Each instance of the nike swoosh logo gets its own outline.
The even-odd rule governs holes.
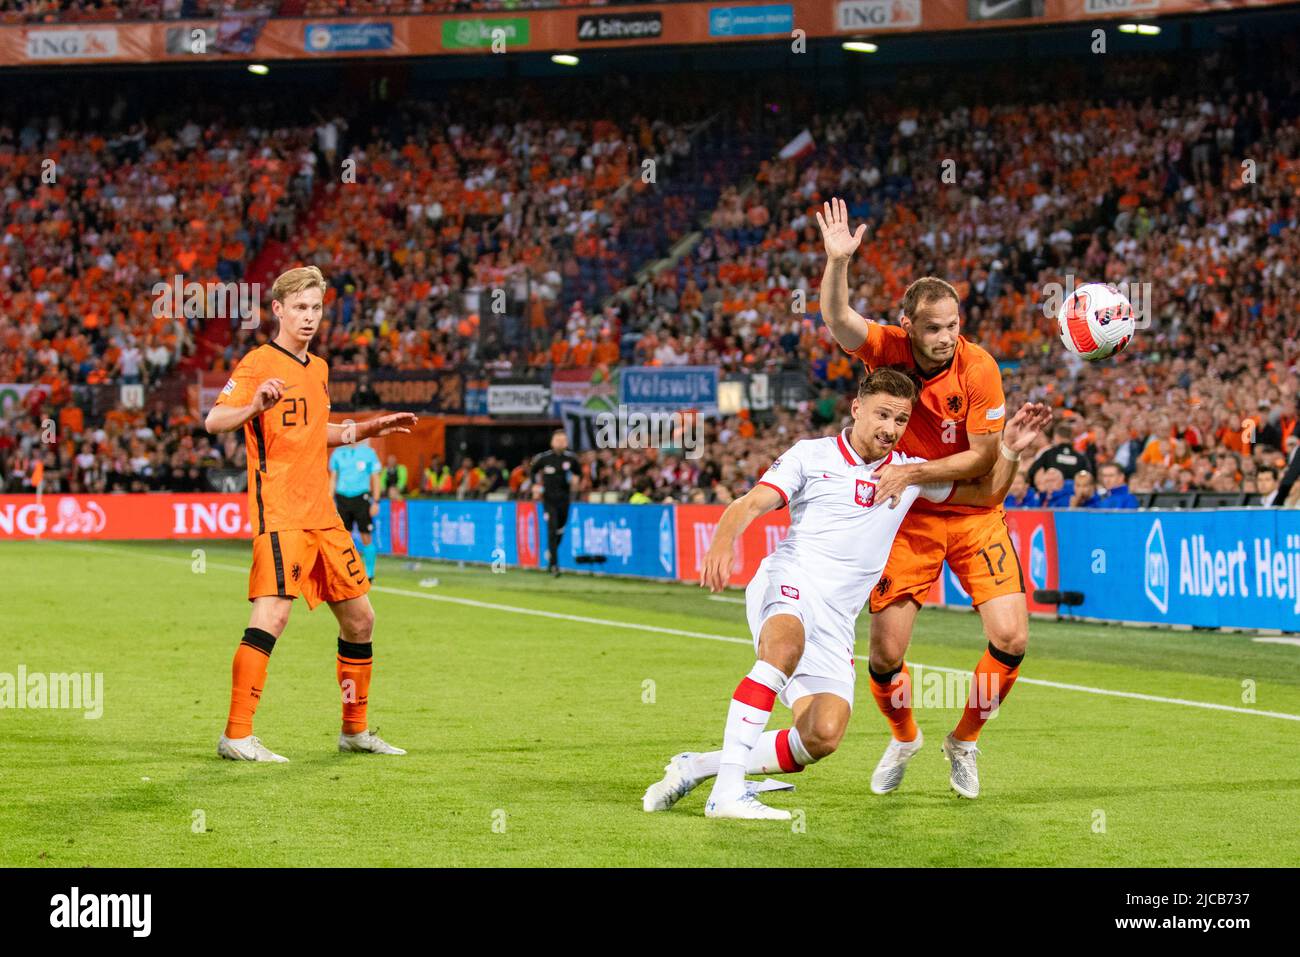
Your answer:
[[[755,721],[750,721],[750,720],[742,716],[742,721],[749,724],[758,725],[763,723]]]
[[[984,0],[978,6],[979,15],[982,17],[992,17],[1003,11],[1008,9],[1020,2],[1020,0],[1001,0],[1001,2],[989,3]]]
[[[1000,580],[995,580],[994,584],[997,586],[1002,584],[1009,580],[1010,575]]]

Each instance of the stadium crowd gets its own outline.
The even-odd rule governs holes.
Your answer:
[[[257,12],[270,16],[280,7],[280,0],[0,0],[0,23],[48,23],[210,18],[235,12]]]
[[[724,500],[744,490],[799,429],[835,428],[861,366],[838,350],[816,313],[823,252],[813,213],[833,194],[870,228],[850,275],[854,308],[888,322],[908,280],[927,273],[950,279],[962,298],[964,332],[1002,362],[1009,405],[1046,400],[1070,429],[1067,442],[1089,467],[1034,469],[1012,504],[1091,502],[1154,491],[1268,491],[1296,447],[1300,316],[1284,307],[1299,291],[1300,102],[1294,92],[1241,91],[1207,73],[1213,95],[920,107],[880,96],[863,106],[787,118],[786,137],[807,121],[812,152],[781,160],[772,149],[715,168],[701,162],[688,94],[672,121],[632,109],[613,111],[601,90],[576,93],[563,119],[541,88],[522,88],[507,102],[486,88],[449,102],[405,101],[375,122],[341,110],[291,128],[210,121],[155,126],[110,115],[76,129],[60,119],[0,123],[0,167],[6,171],[0,261],[0,381],[41,383],[53,418],[62,419],[76,385],[162,381],[216,322],[230,331],[212,366],[222,372],[264,334],[201,317],[157,318],[132,291],[174,271],[238,280],[269,235],[282,242],[284,259],[320,264],[333,283],[319,349],[336,370],[480,368],[513,374],[595,366],[715,364],[725,373],[791,370],[807,378],[804,400],[769,423],[743,417],[719,423],[702,458],[613,450],[586,453],[583,492]],[[1065,354],[1056,338],[1049,305],[1074,283],[1101,279],[1121,285],[1136,305],[1143,325],[1126,355],[1094,367]],[[224,468],[231,457],[192,434],[131,424],[116,434],[96,423],[92,452],[110,462],[166,459],[159,481],[173,481],[175,455]],[[445,467],[460,495],[500,484],[455,480],[485,465],[439,466],[435,482],[410,481],[446,494]],[[696,242],[665,268],[628,281],[698,223]],[[674,191],[674,166],[708,181],[712,191]],[[6,454],[9,485],[30,470],[17,441]],[[38,156],[59,155],[60,178],[44,182]],[[57,445],[49,474],[75,479]],[[501,320],[489,300],[504,288],[511,308]],[[651,158],[661,167],[655,184],[637,175]],[[351,166],[357,175],[340,183],[324,171]]]
[[[690,151],[685,127],[641,117],[547,120],[545,104],[517,96],[512,104],[471,97],[445,103],[407,103],[377,136],[351,129],[346,118],[331,119],[323,168],[347,167],[359,171],[354,181],[328,180],[286,253],[292,261],[318,264],[330,279],[329,321],[318,347],[334,369],[441,369],[491,361],[511,370],[544,364],[550,358],[548,327],[561,310],[563,290],[609,288],[637,265],[619,238],[637,225],[636,195],[649,191],[639,175],[644,159],[670,167]],[[660,211],[659,231],[684,230],[690,221],[682,203],[668,203]],[[246,351],[258,332],[241,330],[224,350],[222,361],[228,366]]]

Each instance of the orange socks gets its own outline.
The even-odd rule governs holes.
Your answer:
[[[367,714],[368,694],[372,670],[372,643],[353,643],[346,641],[340,636],[338,640],[338,653],[336,673],[342,696],[343,734],[357,734],[367,730]]]
[[[249,627],[246,631],[233,659],[231,700],[225,736],[232,739],[243,738],[252,734],[253,718],[265,685],[270,655],[277,639],[263,630]]]
[[[897,671],[881,674],[869,668],[871,689],[878,707],[890,724],[894,739],[900,741],[913,741],[919,732],[913,716],[911,695],[912,691],[910,674],[905,663]]]
[[[962,716],[953,734],[956,739],[973,742],[977,740],[984,724],[990,716],[1006,698],[1015,682],[1023,655],[1013,656],[1001,651],[990,643],[974,671],[970,694]]]

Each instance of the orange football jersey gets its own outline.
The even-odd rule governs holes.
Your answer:
[[[329,529],[342,524],[329,492],[328,449],[329,400],[327,363],[315,354],[302,361],[273,342],[250,351],[238,364],[216,403],[241,407],[251,402],[259,384],[272,377],[286,383],[279,403],[247,422],[244,427],[247,456],[249,508],[254,535],[291,530]]]
[[[902,328],[870,322],[866,341],[852,354],[861,359],[869,370],[885,367],[899,367],[916,373],[924,384],[905,432],[898,445],[900,452],[928,459],[939,459],[970,449],[968,435],[1000,432],[1005,422],[1005,402],[1000,371],[992,355],[960,335],[953,359],[943,368],[926,378],[917,368],[909,337]],[[961,512],[986,511],[982,506],[941,505],[918,499],[914,509]]]

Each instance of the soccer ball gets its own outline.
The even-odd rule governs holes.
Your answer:
[[[1123,351],[1132,339],[1135,327],[1133,308],[1127,297],[1102,283],[1089,283],[1079,287],[1063,301],[1057,315],[1061,339],[1067,349],[1088,361],[1099,361]]]

